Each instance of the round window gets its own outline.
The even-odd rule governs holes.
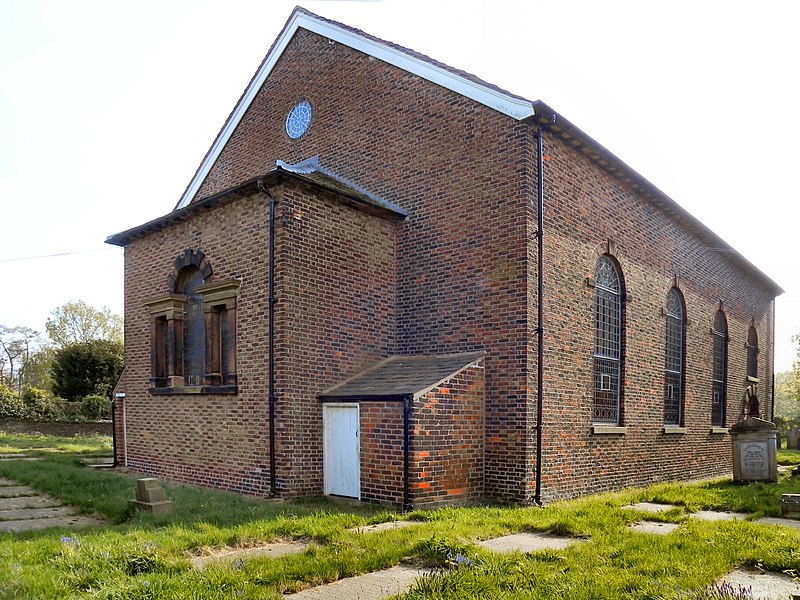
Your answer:
[[[294,106],[289,113],[286,120],[285,126],[287,134],[291,139],[295,139],[299,138],[306,133],[311,123],[313,113],[311,104],[307,101],[302,101]]]

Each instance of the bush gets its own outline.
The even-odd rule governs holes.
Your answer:
[[[123,364],[123,344],[106,340],[91,340],[70,345],[58,351],[52,366],[53,392],[69,401],[80,401],[87,396],[109,396],[121,373]]]
[[[49,391],[34,387],[29,387],[22,393],[22,400],[26,409],[25,417],[36,420],[47,420],[57,418],[59,412],[56,400]]]
[[[25,417],[27,412],[25,404],[21,398],[9,388],[4,385],[0,385],[0,418],[21,418]]]
[[[110,400],[103,396],[97,395],[91,395],[85,397],[80,404],[80,413],[88,420],[93,420],[106,419],[110,418],[111,412],[111,404]]]

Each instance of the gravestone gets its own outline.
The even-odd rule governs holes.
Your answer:
[[[129,501],[132,506],[150,512],[157,514],[168,514],[173,508],[175,504],[171,501],[167,500],[165,492],[160,486],[157,479],[153,478],[143,478],[137,480],[136,499]]]
[[[754,482],[758,481],[777,482],[777,430],[774,423],[756,418],[747,418],[733,425],[729,430],[732,438],[733,450],[733,469],[735,482]]]
[[[783,494],[781,500],[782,516],[786,518],[800,519],[800,494]]]
[[[800,428],[793,428],[788,431],[786,435],[787,439],[787,449],[800,449]]]

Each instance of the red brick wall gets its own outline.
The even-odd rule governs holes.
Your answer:
[[[292,163],[319,154],[322,165],[412,212],[410,218],[398,230],[397,352],[410,354],[486,350],[487,429],[493,432],[487,440],[487,492],[490,497],[522,499],[532,472],[530,447],[526,444],[532,423],[525,371],[530,330],[527,314],[527,236],[526,207],[535,196],[531,188],[532,142],[528,126],[422,79],[301,29],[280,58],[196,196],[202,198],[267,171],[277,158]],[[283,128],[289,109],[303,98],[311,102],[315,113],[309,132],[297,140],[289,140]]]
[[[276,235],[276,285],[278,300],[276,311],[277,377],[277,435],[278,487],[283,496],[322,494],[322,406],[316,395],[374,364],[394,351],[396,287],[395,272],[396,223],[347,206],[333,197],[287,182],[279,201],[283,224]]]
[[[484,460],[485,440],[484,393],[484,370],[483,365],[467,369],[414,401],[412,415],[412,445],[410,479],[412,503],[415,507],[449,504],[461,504],[483,499],[485,473]]]
[[[712,324],[719,301],[723,297],[730,333],[728,372],[727,426],[739,419],[746,372],[744,344],[750,322],[754,317],[762,351],[759,362],[759,393],[764,408],[770,404],[772,363],[771,348],[772,298],[732,261],[728,254],[714,250],[715,242],[697,238],[695,232],[673,215],[638,197],[551,135],[546,136],[546,207],[545,270],[546,329],[543,496],[550,499],[674,479],[688,479],[728,473],[732,468],[729,436],[711,433]],[[619,262],[631,300],[626,303],[624,413],[625,435],[595,435],[591,434],[593,393],[594,291],[584,280],[593,276],[597,255],[605,250],[603,242],[613,239],[613,253]],[[675,276],[687,306],[685,419],[686,433],[666,435],[662,431],[665,318],[662,311]]]
[[[403,402],[389,402],[365,401],[360,403],[361,453],[361,495],[362,501],[402,505],[404,498],[404,455]]]
[[[269,486],[269,461],[266,363],[267,331],[265,317],[267,308],[268,247],[267,204],[264,196],[259,194],[199,214],[190,220],[175,224],[133,242],[125,248],[125,329],[126,367],[116,391],[127,394],[117,405],[117,460],[123,465],[126,447],[129,467],[154,475],[253,494],[267,494]],[[237,308],[239,393],[235,396],[185,395],[152,395],[148,392],[150,373],[150,316],[143,302],[170,293],[168,278],[173,271],[175,259],[187,248],[203,251],[213,268],[215,280],[231,278],[241,279]]]
[[[387,355],[485,350],[485,495],[494,499],[523,500],[533,494],[535,418],[535,151],[531,127],[365,55],[301,30],[285,51],[202,186],[198,198],[206,197],[270,170],[276,159],[296,162],[318,154],[323,165],[411,212],[409,220],[397,225],[292,185],[276,190],[285,216],[278,231],[278,482],[281,495],[318,494],[322,489],[321,409],[316,394]],[[724,298],[730,325],[728,423],[741,411],[747,328],[754,318],[759,334],[762,408],[770,397],[772,304],[768,292],[751,283],[711,240],[698,240],[692,227],[637,197],[588,160],[548,134],[546,152],[546,361],[543,494],[549,499],[678,477],[699,477],[730,469],[729,437],[710,434],[711,325],[718,298]],[[268,486],[267,383],[267,214],[265,198],[253,197],[210,211],[134,242],[126,251],[126,334],[128,366],[118,391],[126,392],[130,463],[151,473],[261,494]],[[148,396],[149,336],[144,300],[166,293],[166,278],[173,259],[187,247],[204,250],[218,277],[241,278],[238,323],[238,397]],[[628,304],[624,436],[591,435],[594,296],[583,280],[593,274],[597,248],[611,237],[632,299]],[[686,435],[661,434],[664,320],[661,309],[674,276],[679,275],[690,321],[687,332]],[[307,135],[291,141],[283,131],[286,114],[301,98],[312,102],[315,117]]]

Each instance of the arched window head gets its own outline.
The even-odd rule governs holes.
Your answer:
[[[727,364],[728,329],[727,320],[723,311],[719,309],[715,316],[713,330],[713,360],[712,383],[712,409],[711,414],[712,426],[724,427],[725,422]]]
[[[746,350],[747,348],[747,376],[756,379],[758,378],[758,356],[759,352],[758,343],[758,336],[755,327],[751,325],[749,329]]]
[[[684,301],[682,295],[678,289],[673,287],[668,294],[666,316],[665,355],[664,421],[665,425],[680,425],[683,417],[684,378],[685,370],[685,335],[686,313]]]
[[[594,360],[594,395],[593,420],[597,423],[620,423],[622,415],[621,404],[621,390],[623,358],[624,312],[623,300],[624,294],[621,273],[615,261],[606,254],[598,258],[595,273],[595,337]]]

